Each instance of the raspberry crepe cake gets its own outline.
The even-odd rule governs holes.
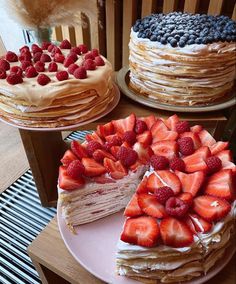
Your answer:
[[[131,30],[129,48],[130,87],[139,95],[143,95],[161,102],[176,105],[204,105],[223,100],[227,100],[234,84],[236,68],[236,22],[225,16],[213,16],[202,14],[192,14],[177,12],[166,14],[153,14],[142,19],[138,19]]]
[[[59,127],[73,125],[87,120],[103,112],[112,100],[114,95],[111,74],[112,76],[112,69],[111,65],[104,57],[100,55],[97,49],[88,50],[86,46],[82,44],[73,48],[68,40],[63,40],[59,46],[49,43],[43,43],[41,47],[35,44],[33,44],[30,50],[27,46],[21,47],[19,56],[10,50],[0,61],[0,117],[14,124],[26,127]]]

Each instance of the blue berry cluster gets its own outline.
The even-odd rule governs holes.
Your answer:
[[[226,16],[214,16],[203,14],[192,14],[177,12],[166,14],[153,14],[142,19],[138,19],[134,25],[133,30],[138,33],[138,38],[147,38],[154,42],[159,42],[163,44],[169,43],[172,47],[177,47],[175,46],[183,47],[187,45],[198,44],[205,44],[222,41],[223,42],[236,42],[236,22]]]

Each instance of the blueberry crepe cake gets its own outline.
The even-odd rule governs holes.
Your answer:
[[[143,95],[163,103],[186,106],[211,104],[216,101],[227,99],[230,95],[234,84],[236,69],[236,22],[225,16],[215,16],[175,12],[167,14],[153,14],[142,19],[138,19],[131,30],[129,48],[129,53],[130,87],[139,95]]]

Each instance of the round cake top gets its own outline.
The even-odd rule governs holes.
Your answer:
[[[137,36],[140,38],[147,38],[154,42],[157,41],[164,45],[168,43],[173,47],[180,46],[178,47],[183,47],[187,45],[198,44],[205,44],[222,41],[223,42],[236,42],[236,22],[226,16],[214,16],[203,14],[193,14],[177,12],[166,14],[153,14],[142,19],[138,19],[133,27],[134,32],[138,32]]]

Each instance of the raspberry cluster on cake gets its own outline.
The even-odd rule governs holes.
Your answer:
[[[192,14],[177,12],[166,14],[153,14],[142,19],[138,19],[131,29],[129,48],[129,60],[130,80],[129,85],[139,95],[143,95],[161,102],[176,105],[205,105],[219,100],[228,98],[234,84],[236,69],[236,22],[225,16],[213,16],[202,14]]]
[[[98,49],[88,50],[87,46],[82,44],[73,48],[68,40],[63,40],[59,46],[50,43],[44,42],[41,47],[35,44],[30,48],[26,46],[22,47],[19,55],[9,51],[6,54],[0,61],[0,117],[14,124],[31,127],[58,127],[72,125],[85,121],[103,112],[114,97],[112,81],[112,68],[110,62],[100,54]]]

